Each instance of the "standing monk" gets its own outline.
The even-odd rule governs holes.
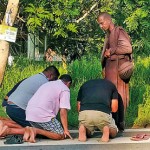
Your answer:
[[[124,112],[126,112],[126,109],[129,103],[129,85],[128,87],[129,80],[122,80],[119,76],[118,71],[118,67],[125,62],[129,60],[132,52],[132,48],[129,36],[128,35],[124,30],[123,28],[119,26],[115,26],[113,22],[112,21],[110,14],[104,12],[100,14],[97,19],[99,25],[102,30],[107,31],[106,37],[105,38],[104,45],[101,57],[102,67],[103,74],[104,78],[109,80],[116,85],[119,95],[120,98],[118,99],[119,101],[118,113],[113,114],[113,116],[119,129],[122,130],[124,130]]]

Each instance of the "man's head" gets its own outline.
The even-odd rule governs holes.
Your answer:
[[[55,66],[50,66],[46,68],[43,72],[45,75],[49,80],[49,81],[56,80],[57,80],[60,74],[58,70]]]
[[[72,81],[72,80],[71,76],[67,74],[62,74],[64,75],[61,75],[59,79],[62,80],[63,83],[69,88],[70,88]]]
[[[107,13],[107,12],[103,12],[98,16],[97,21],[99,25],[102,30],[106,30],[105,31],[110,29],[111,24],[113,24],[112,21],[110,14]]]

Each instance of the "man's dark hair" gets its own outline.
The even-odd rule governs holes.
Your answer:
[[[55,66],[54,67],[53,65],[48,67],[42,72],[47,72],[48,71],[52,72],[55,76],[59,77],[60,74],[58,70]]]
[[[72,83],[72,79],[70,75],[68,74],[65,74],[61,75],[59,79],[63,80],[64,82],[68,82]]]

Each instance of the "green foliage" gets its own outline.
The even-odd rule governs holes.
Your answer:
[[[66,32],[70,31],[74,33],[78,32],[77,31],[77,26],[70,20],[73,18],[79,14],[79,13],[78,9],[74,6],[75,1],[70,1],[66,0],[62,1],[54,1],[48,2],[45,0],[44,1],[36,2],[32,3],[31,1],[25,9],[25,13],[27,14],[27,23],[29,32],[31,32],[35,33],[40,29],[43,31],[47,31],[45,32],[50,33],[57,37],[61,36],[65,38],[68,37],[68,33]],[[70,23],[71,22],[73,23]]]
[[[145,91],[145,92],[143,96],[143,103],[141,104],[139,104],[138,111],[138,116],[134,122],[134,125],[137,126],[141,127],[145,127],[150,124],[150,85],[145,85],[146,90]]]
[[[68,67],[68,69],[70,73],[72,76],[74,83],[75,84],[81,84],[88,80],[98,78],[102,77],[101,76],[101,71],[100,62],[98,58],[90,55],[90,56],[81,57],[83,58],[80,60],[76,60],[71,63]]]
[[[150,69],[150,57],[144,58],[139,56],[135,63],[135,67],[133,77],[131,78],[130,87],[130,104],[128,108],[127,115],[126,113],[126,118],[127,126],[131,126],[133,125],[137,126],[141,126],[141,119],[144,125],[145,124],[146,126],[146,123],[149,118],[149,116],[145,114],[141,114],[141,108],[142,108],[144,112],[149,110],[149,108],[147,108],[147,103],[149,103],[149,101],[148,92],[150,92],[150,91],[148,91],[149,87],[150,83],[150,78],[149,76],[150,72],[149,67]],[[143,119],[140,118],[143,116]],[[146,102],[146,106],[145,104]]]
[[[77,33],[77,26],[76,28],[75,24],[71,23],[67,25],[66,28],[70,31]]]
[[[104,11],[109,12],[112,16],[115,24],[123,26],[128,32],[131,37],[134,51],[135,57],[139,56],[145,56],[149,55],[150,41],[150,22],[149,24],[150,17],[149,13],[150,7],[150,0],[96,0],[98,1],[86,0],[38,0],[40,1],[32,0],[21,0],[19,21],[15,22],[19,29],[18,31],[27,26],[29,32],[31,32],[35,34],[40,31],[47,35],[48,35],[48,45],[55,45],[55,50],[60,53],[62,53],[69,57],[73,60],[80,57],[85,54],[96,54],[101,52],[103,43],[104,35],[103,31],[99,27],[96,20],[99,13]],[[24,25],[19,25],[22,19],[25,21]],[[1,1],[6,5],[6,0]],[[77,22],[78,19],[82,19],[78,23]],[[5,13],[2,11],[1,15]],[[93,7],[96,3],[96,5],[93,9]]]
[[[90,56],[83,57],[79,60],[76,60],[67,65],[67,72],[62,66],[62,64],[54,63],[37,62],[26,59],[22,57],[18,58],[15,58],[15,64],[11,67],[7,66],[4,81],[0,90],[0,99],[2,100],[3,98],[10,89],[19,81],[23,79],[39,72],[43,71],[44,68],[49,65],[56,65],[59,70],[61,74],[69,72],[68,73],[72,76],[73,80],[73,83],[71,89],[71,109],[69,112],[68,120],[69,122],[69,126],[72,128],[77,128],[78,124],[78,116],[76,104],[77,104],[76,100],[80,86],[86,81],[91,79],[100,78],[101,76],[101,67],[99,59],[95,56],[89,55]],[[126,117],[125,122],[126,120],[126,126],[129,127],[136,125],[143,126],[149,123],[150,113],[149,114],[150,104],[150,78],[149,76],[150,72],[149,67],[150,69],[150,59],[149,57],[145,58],[138,57],[138,58],[135,62],[135,68],[134,73],[131,79],[130,86],[130,101],[129,106],[127,110]],[[0,107],[0,112],[2,116],[6,116],[4,109]]]
[[[148,85],[150,82],[149,75],[150,73],[148,68],[150,63],[149,61],[150,37],[150,22],[149,24],[150,17],[149,13],[150,7],[150,0],[100,0],[96,1],[88,0],[49,0],[51,1],[43,0],[38,1],[34,0],[21,0],[21,7],[20,11],[23,17],[27,24],[28,31],[36,34],[36,32],[43,32],[48,35],[48,39],[49,45],[55,45],[57,51],[62,54],[66,55],[71,60],[75,60],[75,61],[68,65],[68,70],[72,75],[77,85],[72,89],[74,94],[72,95],[76,96],[78,87],[85,81],[92,78],[100,76],[99,72],[101,71],[99,59],[91,57],[90,56],[94,55],[99,57],[102,49],[104,38],[104,34],[99,27],[96,20],[99,13],[103,11],[109,12],[112,16],[115,24],[123,26],[128,32],[131,37],[133,46],[134,56],[136,60],[134,74],[132,78],[130,83],[131,87],[130,89],[131,97],[130,105],[128,109],[126,120],[128,127],[132,125],[138,114],[138,104],[143,104],[143,95],[148,87]],[[8,81],[4,80],[4,86],[1,92],[2,96],[19,80],[25,77],[30,76],[30,72],[35,73],[36,68],[34,68],[37,64],[32,65],[32,62],[26,64],[26,60],[22,59],[22,61],[19,60],[12,68],[7,68],[5,79],[9,79]],[[89,57],[84,57],[80,60],[76,60],[74,59],[81,58],[84,54],[89,55]],[[91,7],[96,3],[97,5],[91,11]],[[80,18],[82,18],[79,23],[75,22]],[[22,66],[26,66],[26,69],[22,68]],[[12,75],[13,79],[8,76]],[[70,111],[74,116],[75,113]],[[60,69],[62,73],[64,69]],[[87,13],[87,14],[84,18],[83,16]],[[5,0],[1,1],[6,3]],[[89,68],[93,68],[90,71]],[[11,80],[11,83],[7,82]],[[147,58],[142,58],[146,56]]]
[[[104,35],[100,29],[96,21],[97,16],[99,11],[107,11],[112,14],[116,10],[118,9],[117,4],[118,6],[119,1],[111,0],[100,0],[96,2],[95,1],[77,0],[52,0],[48,2],[45,0],[41,1],[26,2],[28,4],[25,8],[25,13],[27,17],[27,26],[29,31],[35,33],[39,31],[46,33],[49,37],[49,45],[55,45],[55,50],[60,53],[62,53],[69,57],[71,61],[72,60],[79,58],[83,55],[89,53],[96,53],[101,51],[102,46],[102,42]],[[76,22],[79,18],[81,19],[79,23]],[[94,9],[90,9],[95,5]],[[91,51],[91,47],[92,49],[94,51]]]
[[[51,21],[55,20],[54,19],[53,14],[48,11],[43,8],[45,7],[40,6],[38,7],[33,4],[30,3],[25,9],[25,11],[28,15],[29,13],[27,20],[28,31],[30,32],[34,32],[35,34],[36,29],[37,29],[42,26],[44,25],[44,24],[43,20],[48,19]]]
[[[135,58],[136,57],[139,55],[149,55],[149,50],[150,44],[149,40],[150,36],[150,29],[149,31],[150,25],[149,21],[150,17],[149,15],[150,5],[150,1],[140,0],[136,1],[128,0],[123,0],[122,2],[121,9],[122,7],[121,16],[124,16],[124,20],[123,21],[126,25],[126,27],[128,30],[131,37],[135,54]]]
[[[81,85],[82,84],[74,84],[76,85],[72,86],[70,92],[71,90],[71,100],[70,98],[71,104],[71,109],[68,113],[68,118],[69,126],[72,128],[77,128],[78,126],[78,119],[77,104],[77,99],[78,91]]]

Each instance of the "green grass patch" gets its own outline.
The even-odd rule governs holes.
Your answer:
[[[15,58],[15,62],[13,66],[11,67],[7,66],[3,83],[1,88],[0,89],[0,98],[1,102],[2,100],[8,91],[19,81],[32,75],[40,72],[48,66],[51,65],[55,65],[59,70],[61,74],[68,72],[72,77],[73,79],[73,84],[71,88],[71,109],[68,113],[68,116],[69,126],[73,128],[77,128],[78,126],[78,116],[76,104],[77,104],[77,97],[78,91],[80,87],[84,82],[88,80],[97,78],[101,78],[101,68],[100,59],[94,56],[86,56],[79,60],[76,60],[69,64],[67,64],[67,71],[64,69],[62,63],[48,63],[41,61],[41,62],[29,60],[23,57]],[[150,76],[149,78],[150,72],[150,57],[145,58],[141,58],[139,57],[135,62],[135,70],[130,82],[130,103],[126,113],[126,117],[125,119],[127,128],[128,127],[132,127],[133,125],[137,125],[142,126],[149,123],[150,113],[149,114],[150,104],[150,96],[149,98],[150,92],[150,87],[149,89],[150,81]],[[0,112],[1,116],[6,116],[5,109],[0,106]]]

